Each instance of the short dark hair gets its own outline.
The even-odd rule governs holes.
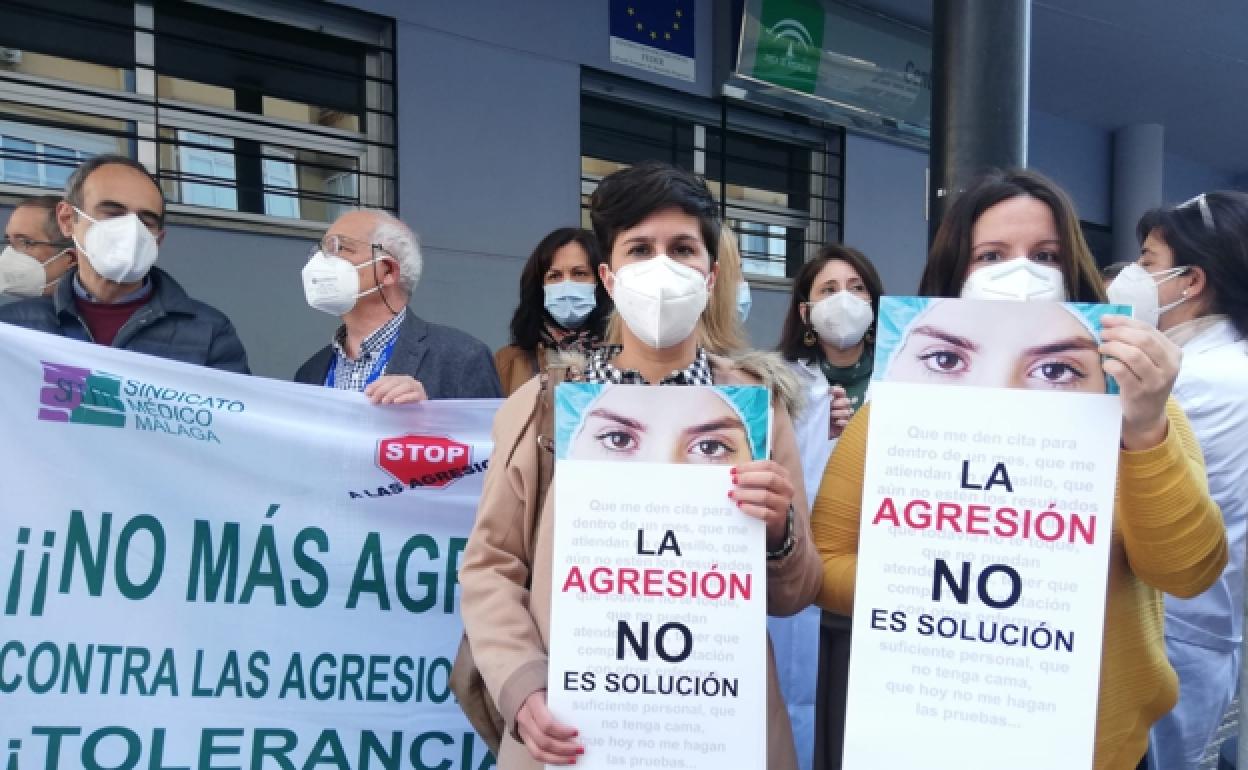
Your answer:
[[[883,284],[875,268],[866,255],[854,248],[835,243],[823,246],[812,259],[804,264],[795,278],[778,349],[784,358],[791,361],[813,357],[816,353],[816,347],[808,346],[805,341],[809,325],[802,320],[800,309],[801,304],[809,301],[814,282],[819,273],[831,262],[840,260],[847,263],[859,274],[871,299],[873,313],[878,320],[879,300],[884,292]],[[876,321],[872,321],[868,334],[873,336]]]
[[[934,237],[919,288],[919,295],[937,297],[958,297],[970,269],[973,226],[986,210],[1004,201],[1019,197],[1030,197],[1045,203],[1053,214],[1060,239],[1059,259],[1069,300],[1081,302],[1106,302],[1105,290],[1094,259],[1083,237],[1078,218],[1070,198],[1058,185],[1037,172],[1023,169],[991,170],[973,180],[966,190],[954,198]]]
[[[719,207],[703,180],[692,173],[663,162],[646,161],[639,164],[614,172],[603,179],[591,196],[589,205],[592,225],[605,259],[609,264],[615,240],[621,231],[634,227],[655,212],[670,208],[677,208],[698,219],[700,232],[713,264],[717,258],[720,226]]]
[[[39,195],[26,198],[18,202],[15,208],[37,208],[45,211],[45,217],[42,227],[46,240],[55,245],[66,246],[73,242],[61,233],[56,214],[57,206],[62,199],[56,195]]]
[[[614,306],[598,276],[598,267],[604,259],[593,234],[581,228],[567,227],[557,229],[546,235],[538,244],[526,262],[520,277],[520,300],[510,324],[511,343],[527,351],[535,350],[544,337],[543,331],[548,323],[554,323],[544,308],[544,279],[558,250],[571,243],[577,243],[585,250],[589,258],[589,268],[596,282],[595,307],[582,327],[600,340],[604,335],[606,324]]]
[[[1172,251],[1175,267],[1188,266],[1199,267],[1204,273],[1213,299],[1211,312],[1227,315],[1241,335],[1248,337],[1248,194],[1235,191],[1218,191],[1204,194],[1204,201],[1212,227],[1208,224],[1196,200],[1178,206],[1152,210],[1142,217],[1135,229],[1140,243],[1155,231]]]
[[[88,177],[101,167],[108,165],[122,165],[138,171],[148,178],[156,188],[161,198],[160,224],[163,228],[166,201],[163,191],[158,181],[141,162],[124,155],[116,154],[102,154],[91,157],[78,166],[67,180],[64,199],[79,210],[83,205],[83,187]]]

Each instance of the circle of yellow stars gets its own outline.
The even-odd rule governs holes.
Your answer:
[[[663,39],[671,41],[671,32],[680,30],[681,19],[683,18],[683,11],[679,9],[675,9],[674,14],[674,19],[671,25],[671,30],[663,31]],[[649,37],[653,40],[657,40],[659,33],[657,30],[650,30]],[[639,21],[636,24],[636,29],[640,32],[645,32],[645,27],[643,23]],[[629,16],[635,16],[636,12],[634,7],[628,7],[627,12]]]

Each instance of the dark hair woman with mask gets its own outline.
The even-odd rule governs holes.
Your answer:
[[[1110,551],[1093,770],[1134,770],[1146,751],[1149,726],[1175,705],[1177,689],[1162,639],[1162,594],[1191,597],[1207,589],[1219,576],[1228,559],[1226,532],[1216,504],[1209,496],[1200,452],[1187,419],[1171,394],[1179,369],[1180,349],[1153,327],[1132,317],[1103,316],[1100,350],[1104,371],[1118,382],[1123,413]],[[1055,184],[1032,171],[993,172],[974,181],[952,203],[936,234],[921,285],[922,295],[1021,301],[1039,300],[1105,302],[1105,293],[1068,196]],[[829,463],[815,503],[812,528],[824,565],[824,582],[817,602],[828,610],[852,612],[870,404],[859,411],[846,428]],[[962,746],[932,746],[932,751],[958,752]]]
[[[1179,679],[1178,704],[1153,727],[1149,752],[1153,768],[1186,768],[1200,765],[1238,688],[1244,613],[1245,541],[1248,537],[1248,503],[1244,483],[1248,467],[1248,195],[1241,192],[1205,193],[1182,205],[1150,211],[1136,227],[1141,247],[1139,261],[1124,268],[1107,290],[1112,301],[1133,305],[1136,317],[1154,324],[1184,353],[1173,393],[1185,412],[1203,452],[1211,497],[1218,503],[1226,524],[1230,555],[1228,564],[1211,590],[1189,600],[1166,596],[1164,630],[1166,651]]]
[[[825,381],[829,387],[840,388],[848,399],[848,413],[835,416],[830,437],[835,437],[855,410],[863,403],[873,369],[873,332],[883,285],[872,263],[861,251],[838,244],[831,244],[822,248],[797,274],[778,349],[785,359],[793,363],[806,380]]]
[[[601,254],[593,234],[583,229],[567,227],[554,230],[541,240],[523,268],[520,280],[520,300],[510,325],[511,344],[495,352],[495,364],[506,397],[546,367],[548,351],[566,351],[589,352],[601,342],[612,308],[610,298],[598,277]]]

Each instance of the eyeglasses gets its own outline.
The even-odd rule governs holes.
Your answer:
[[[1206,228],[1211,231],[1216,231],[1215,224],[1211,210],[1206,199],[1206,194],[1202,193],[1176,207],[1177,208],[1184,208],[1195,204],[1199,209],[1202,220]]]
[[[38,246],[47,246],[64,249],[69,247],[73,243],[68,239],[64,239],[57,241],[48,241],[31,239],[20,235],[0,239],[0,248],[11,246],[17,250],[24,253],[28,253],[31,248]]]
[[[324,236],[319,243],[319,250],[327,256],[354,256],[371,250],[374,255],[378,250],[384,251],[381,244],[371,243],[339,234],[330,233]]]

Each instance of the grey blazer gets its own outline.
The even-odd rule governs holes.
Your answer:
[[[409,308],[400,329],[391,358],[386,368],[386,374],[406,374],[420,381],[430,399],[498,398],[503,395],[490,350],[485,344],[470,335],[453,328],[428,322],[415,315]],[[326,345],[299,368],[293,380],[300,383],[323,385],[334,359],[333,345]]]

